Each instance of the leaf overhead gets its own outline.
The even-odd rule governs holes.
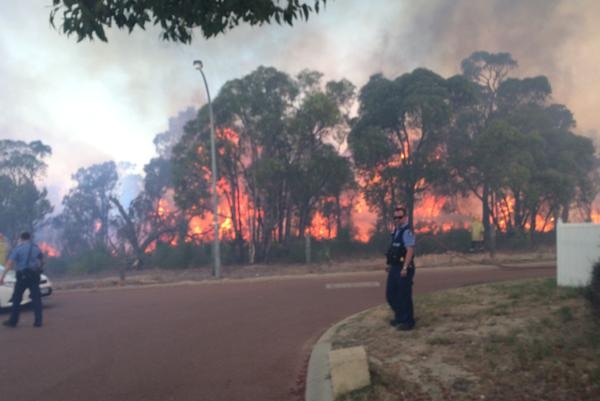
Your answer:
[[[163,40],[184,43],[191,43],[194,29],[199,28],[205,38],[211,38],[230,30],[241,24],[258,25],[269,24],[274,21],[278,24],[286,23],[291,26],[298,20],[307,21],[311,13],[318,13],[328,0],[314,0],[310,1],[288,0],[221,1],[217,0],[190,1],[166,0],[53,0],[49,18],[51,25],[67,35],[76,35],[77,41],[98,39],[104,42],[108,41],[106,31],[114,25],[120,29],[127,29],[130,34],[137,28],[145,30],[148,23],[162,28],[160,35]]]

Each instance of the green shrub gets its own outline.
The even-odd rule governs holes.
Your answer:
[[[160,243],[156,248],[152,254],[148,257],[147,265],[167,269],[181,269],[209,265],[212,260],[212,254],[211,243],[197,245],[189,243],[185,243],[174,246]]]
[[[419,255],[437,253],[444,253],[448,251],[467,252],[469,249],[471,242],[469,231],[464,229],[455,229],[450,231],[434,234],[417,234],[417,251]]]
[[[121,262],[114,257],[109,250],[103,247],[85,250],[76,255],[68,256],[63,256],[56,258],[48,258],[44,270],[51,276],[61,276],[72,273],[82,274],[89,273],[97,273],[106,271],[116,269]]]
[[[305,260],[305,244],[304,239],[294,239],[285,244],[275,242],[271,244],[266,260],[267,263],[303,263]],[[314,240],[311,243],[312,260],[315,261],[315,256],[317,249],[318,242]]]
[[[593,314],[596,320],[600,322],[600,260],[593,265],[592,271],[592,275],[590,284],[587,290],[587,297],[590,302]]]

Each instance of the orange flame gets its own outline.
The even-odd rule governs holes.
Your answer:
[[[60,252],[55,248],[45,242],[40,242],[38,245],[41,250],[46,256],[51,257],[60,257]]]
[[[475,197],[461,199],[457,201],[443,196],[435,196],[425,191],[415,202],[414,216],[415,230],[420,233],[435,233],[470,227],[471,217],[480,214],[481,206]],[[250,222],[252,218],[262,214],[263,210],[256,210],[241,179],[233,186],[239,188],[239,193],[234,193],[234,188],[223,176],[217,183],[219,227],[218,234],[220,239],[232,239],[239,235],[247,241],[250,236]],[[362,193],[353,196],[347,194],[341,198],[342,207],[349,211],[354,241],[368,242],[378,217],[368,206]],[[197,243],[210,241],[214,238],[213,215],[209,210],[201,214],[188,216],[187,238],[162,238],[163,242],[174,245],[183,241]],[[306,229],[307,233],[319,240],[336,238],[338,228],[336,222],[317,211]],[[241,145],[239,136],[233,129],[219,129],[216,133],[218,138],[238,151]],[[176,210],[170,193],[170,199],[161,199],[155,212],[157,217],[166,221]],[[498,213],[499,225],[502,230],[506,229],[508,223],[503,215],[509,215],[515,204],[509,202],[498,206],[497,210],[504,212]],[[403,166],[411,156],[406,148],[389,163],[393,166]],[[371,177],[358,179],[362,187],[378,183],[383,179],[380,174],[375,174]],[[548,231],[553,228],[554,222],[545,225],[542,216],[536,216],[536,229]],[[239,156],[245,166],[249,161],[248,156],[239,151]],[[209,168],[203,168],[204,177],[209,181],[211,172]],[[419,190],[428,187],[424,179],[418,185]],[[234,200],[236,202],[235,213],[231,211]],[[224,155],[226,148],[220,147],[219,152]],[[156,248],[155,244],[147,250],[151,252]],[[438,152],[433,157],[440,158],[442,153]],[[600,222],[600,212],[594,216]],[[198,146],[197,152],[207,151]],[[257,149],[260,154],[263,149]]]
[[[376,214],[370,211],[363,194],[361,192],[352,210],[351,218],[354,225],[354,234],[353,239],[357,241],[365,243],[369,241],[370,235],[374,228],[374,223],[376,220]]]
[[[313,238],[320,240],[327,239],[335,238],[337,235],[337,229],[321,212],[317,211],[314,215],[310,226],[307,230]]]

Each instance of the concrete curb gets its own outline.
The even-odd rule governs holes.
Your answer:
[[[345,324],[352,319],[373,309],[380,306],[376,306],[356,313],[331,326],[319,339],[313,348],[309,361],[307,372],[306,380],[305,401],[334,401],[333,392],[330,374],[329,357],[329,353],[331,350],[331,343],[333,336],[339,327]],[[548,262],[542,261],[540,262],[513,264],[503,267],[506,268],[522,268],[526,269],[533,268],[545,267]],[[463,269],[488,267],[491,268],[503,268],[492,265],[477,265],[475,266],[464,266]],[[449,270],[456,267],[448,267]]]
[[[331,326],[319,339],[313,348],[309,361],[306,379],[305,401],[333,401],[333,391],[330,374],[329,353],[331,350],[331,343],[333,336],[339,327],[345,324],[357,316],[365,313],[374,308],[369,308],[354,314]]]

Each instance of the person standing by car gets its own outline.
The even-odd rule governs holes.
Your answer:
[[[18,323],[21,303],[24,291],[29,289],[34,311],[34,327],[42,327],[42,308],[40,288],[39,287],[41,274],[44,263],[44,259],[43,254],[38,246],[31,240],[31,236],[27,231],[21,234],[19,243],[11,252],[7,261],[7,265],[0,278],[0,285],[4,284],[4,279],[8,271],[14,268],[16,272],[16,280],[14,288],[10,318],[2,324],[6,326],[11,327],[16,327]]]
[[[471,243],[470,252],[480,252],[483,250],[484,240],[484,227],[481,221],[473,215],[471,222]]]
[[[402,207],[396,207],[393,216],[395,228],[392,234],[392,241],[387,253],[388,275],[386,289],[386,295],[387,301],[394,313],[394,319],[390,321],[391,326],[396,326],[400,330],[413,330],[415,323],[414,316],[412,295],[413,279],[415,274],[414,255],[416,240],[411,228],[408,223],[408,217],[406,208]]]
[[[3,266],[6,260],[7,255],[8,251],[8,244],[5,236],[1,233],[0,234],[0,266]]]

